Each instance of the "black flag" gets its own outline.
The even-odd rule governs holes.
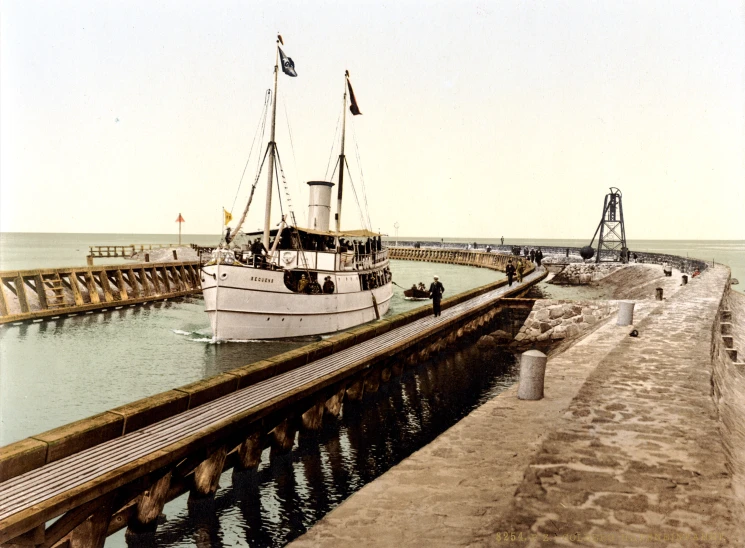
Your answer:
[[[278,47],[279,50],[282,67],[283,72],[289,76],[294,77],[298,76],[295,70],[295,66],[293,60],[285,55],[281,48]]]
[[[358,115],[362,114],[358,106],[350,81],[347,77],[347,82],[350,95],[350,110],[353,115]]]

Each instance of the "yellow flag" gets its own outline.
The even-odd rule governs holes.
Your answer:
[[[232,214],[223,208],[224,216],[224,224],[227,225],[232,219]]]

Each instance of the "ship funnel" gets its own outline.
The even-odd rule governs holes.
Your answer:
[[[329,231],[329,226],[331,203],[331,190],[335,183],[323,181],[310,181],[307,183],[310,187],[309,200],[308,228],[321,231]]]

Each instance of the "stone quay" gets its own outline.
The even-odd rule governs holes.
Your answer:
[[[433,441],[351,496],[290,546],[296,547],[321,546],[544,546],[745,546],[745,365],[737,351],[745,351],[745,296],[729,290],[730,269],[716,265],[685,285],[670,288],[662,302],[651,296],[636,300],[632,326],[617,326],[615,304],[545,303],[532,312],[521,332],[526,337],[567,331],[564,321],[577,326],[577,341],[548,356],[544,399],[529,401],[517,399],[517,385],[484,404]]]

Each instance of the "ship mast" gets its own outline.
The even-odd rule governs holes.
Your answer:
[[[343,119],[341,143],[341,149],[339,159],[339,176],[337,202],[336,227],[336,231],[338,234],[341,230],[342,193],[343,195],[343,179],[345,160],[344,148],[345,144],[346,118],[347,92],[347,81],[349,74],[348,70],[345,73],[343,103]]]
[[[269,250],[270,226],[273,176],[274,170],[274,164],[276,147],[275,138],[276,116],[278,75],[279,51],[279,37],[277,40],[277,47],[275,55],[274,80],[273,112],[272,117],[271,133],[268,168],[267,188],[263,239],[263,246]]]

